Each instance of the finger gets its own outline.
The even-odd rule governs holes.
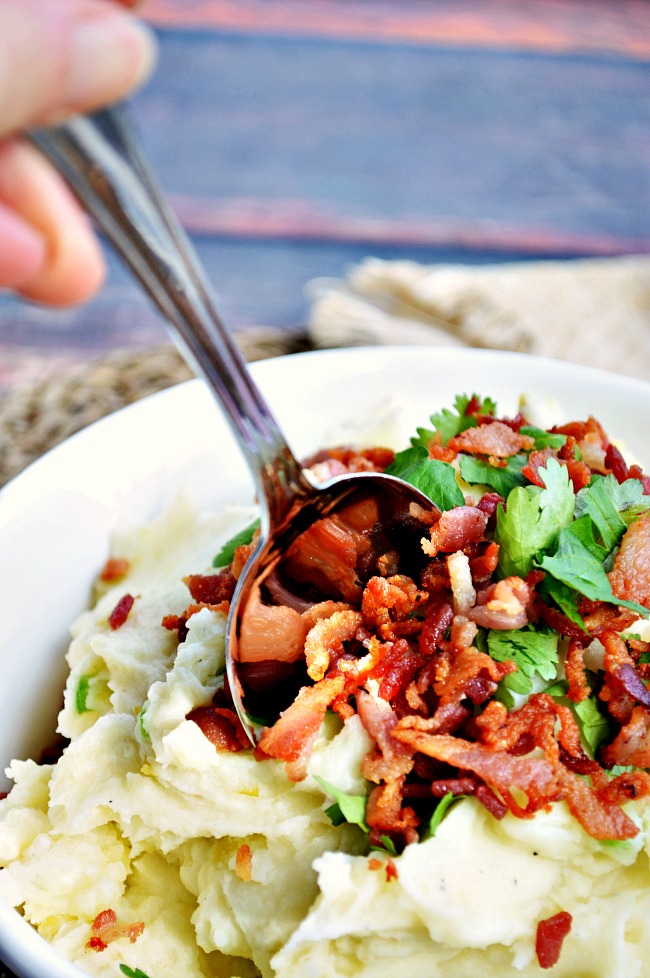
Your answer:
[[[0,4],[0,135],[45,122],[56,120],[71,112],[88,110],[123,97],[148,76],[154,60],[154,44],[150,32],[126,10],[109,0],[3,0]]]
[[[0,288],[18,289],[36,277],[45,263],[47,251],[47,243],[42,235],[5,205],[0,203]]]
[[[31,145],[20,141],[8,141],[0,145],[0,198],[6,226],[10,223],[13,211],[13,240],[27,260],[22,274],[18,268],[19,258],[18,252],[6,269],[0,251],[0,285],[13,288],[26,298],[51,305],[69,305],[85,300],[94,294],[102,283],[105,273],[104,258],[89,222],[70,191],[58,175]],[[34,236],[41,241],[40,262]]]

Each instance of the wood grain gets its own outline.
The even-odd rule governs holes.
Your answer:
[[[650,54],[650,7],[645,0],[485,0],[400,0],[283,0],[277,3],[266,0],[148,0],[143,11],[153,24],[177,29],[204,27],[216,30],[293,35],[299,34],[428,45],[454,45],[555,52],[619,52],[630,58],[647,58]]]

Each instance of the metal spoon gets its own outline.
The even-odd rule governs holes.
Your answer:
[[[64,176],[98,226],[159,309],[188,362],[204,378],[224,410],[253,475],[261,509],[260,541],[239,579],[228,617],[226,650],[228,679],[236,708],[252,744],[260,734],[246,701],[248,692],[242,640],[252,595],[258,599],[260,584],[268,584],[294,540],[318,520],[376,499],[384,520],[407,513],[412,502],[431,510],[432,501],[408,484],[388,475],[369,472],[340,476],[318,485],[296,460],[268,405],[255,385],[233,338],[219,317],[203,270],[182,229],[167,205],[122,108],[111,108],[88,116],[77,116],[57,126],[33,130],[29,137]],[[282,658],[269,642],[267,666]],[[258,660],[254,669],[259,689],[261,668]],[[282,678],[282,668],[275,670],[275,679]]]

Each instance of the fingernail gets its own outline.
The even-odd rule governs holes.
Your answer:
[[[66,85],[66,100],[71,107],[82,106],[86,107],[121,98],[144,81],[151,71],[155,60],[155,44],[152,33],[140,22],[121,11],[103,11],[99,15],[89,16],[77,22],[73,31],[69,68]]]

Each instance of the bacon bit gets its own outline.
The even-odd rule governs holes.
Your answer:
[[[161,621],[161,626],[170,631],[178,631],[178,642],[180,644],[186,640],[188,633],[188,622],[192,616],[205,608],[217,613],[221,613],[227,616],[229,609],[229,601],[223,601],[219,604],[214,604],[198,603],[189,605],[180,615],[173,614],[165,615]]]
[[[532,451],[529,456],[527,464],[522,469],[522,475],[532,483],[540,488],[544,488],[544,483],[539,473],[539,468],[546,468],[547,463],[550,458],[557,458],[558,454],[557,449],[546,447],[546,448]]]
[[[183,578],[183,582],[188,588],[194,602],[207,605],[215,605],[232,599],[236,584],[236,579],[228,569],[215,574],[205,575],[195,574]]]
[[[112,630],[116,630],[124,625],[129,615],[135,600],[133,596],[127,593],[116,604],[108,618],[108,625]]]
[[[415,674],[424,663],[422,657],[411,649],[408,643],[403,639],[397,639],[389,648],[378,664],[369,674],[370,678],[381,679],[378,695],[381,699],[391,701],[408,685]]]
[[[401,720],[392,734],[394,738],[420,752],[458,768],[472,771],[499,790],[505,798],[510,798],[510,788],[518,788],[533,798],[554,793],[556,786],[556,773],[552,764],[545,758],[518,757],[457,737],[444,734],[430,734],[404,727]]]
[[[237,582],[245,566],[249,559],[252,555],[256,548],[259,537],[259,531],[256,531],[251,542],[247,544],[243,544],[236,548],[233,557],[230,569],[232,574]]]
[[[420,822],[412,808],[402,806],[402,793],[405,779],[401,776],[394,778],[387,778],[385,782],[372,789],[367,802],[365,818],[370,831],[370,844],[381,845],[383,836],[387,835],[398,845],[413,843],[418,841],[417,827]]]
[[[451,463],[457,456],[458,452],[448,446],[443,445],[433,441],[428,444],[429,457],[441,461]]]
[[[605,469],[614,476],[619,483],[625,482],[629,475],[629,468],[621,452],[614,445],[610,444],[606,448],[604,463]]]
[[[570,932],[573,919],[571,914],[566,911],[561,911],[553,916],[538,922],[536,934],[536,953],[540,967],[546,969],[553,967],[559,959],[564,939]]]
[[[383,471],[394,461],[394,450],[381,446],[372,447],[361,451],[345,446],[340,446],[323,450],[307,459],[304,464],[316,474],[321,472],[334,474],[353,473],[367,471]],[[335,465],[328,465],[328,463],[335,463]],[[329,478],[328,474],[323,478]]]
[[[638,615],[630,609],[618,608],[608,603],[591,601],[585,599],[579,603],[578,611],[582,618],[583,624],[590,636],[599,637],[606,631],[620,632],[638,619]]]
[[[420,581],[421,587],[431,595],[437,595],[450,589],[450,584],[449,573],[446,558],[440,557],[432,560],[426,565],[421,574]]]
[[[468,611],[468,617],[479,625],[488,628],[500,630],[507,630],[523,628],[529,620],[527,609],[530,603],[532,595],[530,587],[521,577],[511,576],[491,585],[478,595],[476,605]]]
[[[515,455],[521,451],[527,451],[534,448],[534,439],[529,436],[522,435],[501,421],[494,421],[487,424],[481,424],[477,427],[472,427],[467,429],[448,441],[447,446],[456,451],[505,458]]]
[[[559,765],[558,776],[561,793],[560,797],[564,797],[573,816],[593,838],[605,840],[623,840],[635,837],[639,830],[633,820],[614,802],[608,800],[607,796],[603,797],[579,776]]]
[[[636,699],[634,693],[630,694],[624,683],[627,676],[626,671],[620,672],[624,665],[634,670],[634,661],[630,654],[624,641],[619,635],[613,632],[606,632],[600,637],[605,649],[604,663],[605,673],[604,683],[599,693],[600,699],[606,703],[608,711],[622,726],[630,719]]]
[[[430,530],[430,540],[423,539],[421,543],[423,552],[431,557],[435,557],[439,552],[450,553],[463,549],[470,544],[479,542],[483,536],[487,525],[488,517],[478,507],[470,506],[459,506],[454,509],[443,512],[439,520]]]
[[[329,617],[318,620],[307,634],[304,644],[304,651],[307,664],[308,675],[315,681],[322,680],[333,658],[337,658],[345,652],[343,643],[351,641],[355,636],[363,621],[362,613],[350,610],[336,612]]]
[[[615,559],[613,568],[608,576],[615,596],[621,599],[635,601],[646,606],[650,606],[650,512],[645,512],[629,526],[622,539],[620,550]]]
[[[336,612],[352,610],[350,604],[331,600],[327,600],[316,604],[310,605],[306,610],[302,612],[302,618],[309,630],[319,621],[323,619],[329,618]]]
[[[417,609],[425,604],[429,597],[427,592],[419,589],[413,580],[405,575],[395,575],[387,578],[376,576],[370,578],[363,592],[361,610],[365,627],[377,630],[381,638],[386,639],[397,637],[401,630],[394,623],[406,623]],[[420,626],[418,621],[411,630],[419,630]]]
[[[390,882],[394,879],[398,879],[398,873],[397,868],[393,860],[389,857],[386,863],[386,881]]]
[[[256,758],[261,759],[272,757],[285,761],[289,778],[295,781],[303,780],[306,775],[309,758],[327,709],[335,698],[341,694],[345,686],[345,680],[342,675],[331,678],[327,678],[310,687],[302,687],[295,701],[282,714],[272,727],[265,728],[256,749]]]
[[[116,557],[108,557],[99,575],[100,579],[105,582],[115,582],[120,580],[126,576],[130,569],[130,563],[128,559]]]
[[[242,844],[238,849],[235,856],[235,873],[243,882],[249,882],[252,878],[252,853],[249,844]]]
[[[470,567],[472,578],[475,583],[482,583],[488,580],[497,568],[498,564],[499,546],[496,542],[491,542],[487,546],[483,554],[470,559]]]
[[[600,755],[601,762],[608,767],[616,765],[627,766],[633,765],[642,768],[650,768],[650,716],[642,706],[634,706],[629,721],[623,726],[612,743],[602,749]]]
[[[92,935],[87,943],[86,948],[99,952],[105,950],[110,943],[120,938],[127,937],[132,944],[140,937],[144,930],[145,926],[143,922],[128,924],[117,924],[117,914],[111,909],[107,909],[98,913],[91,926]]]
[[[531,452],[527,463],[522,469],[522,474],[532,483],[541,488],[545,487],[543,479],[539,473],[539,469],[546,469],[549,458],[555,458],[559,464],[567,468],[575,493],[589,484],[592,472],[590,467],[583,460],[578,460],[573,457],[563,457],[562,451],[548,447],[544,449]]]
[[[440,641],[453,622],[454,615],[452,607],[446,596],[441,595],[429,602],[424,621],[418,639],[419,651],[425,655],[433,655],[437,650]]]
[[[496,518],[496,513],[499,505],[505,504],[505,499],[499,494],[495,492],[488,492],[483,495],[476,506],[488,517],[488,528],[493,529]]]
[[[565,664],[565,674],[570,686],[567,692],[567,697],[576,703],[582,702],[590,696],[590,688],[586,677],[584,661],[584,642],[575,638],[570,641]]]
[[[239,752],[250,748],[250,742],[246,733],[236,712],[228,708],[209,705],[194,709],[187,715],[187,719],[195,723],[204,735],[215,747],[218,752]]]

